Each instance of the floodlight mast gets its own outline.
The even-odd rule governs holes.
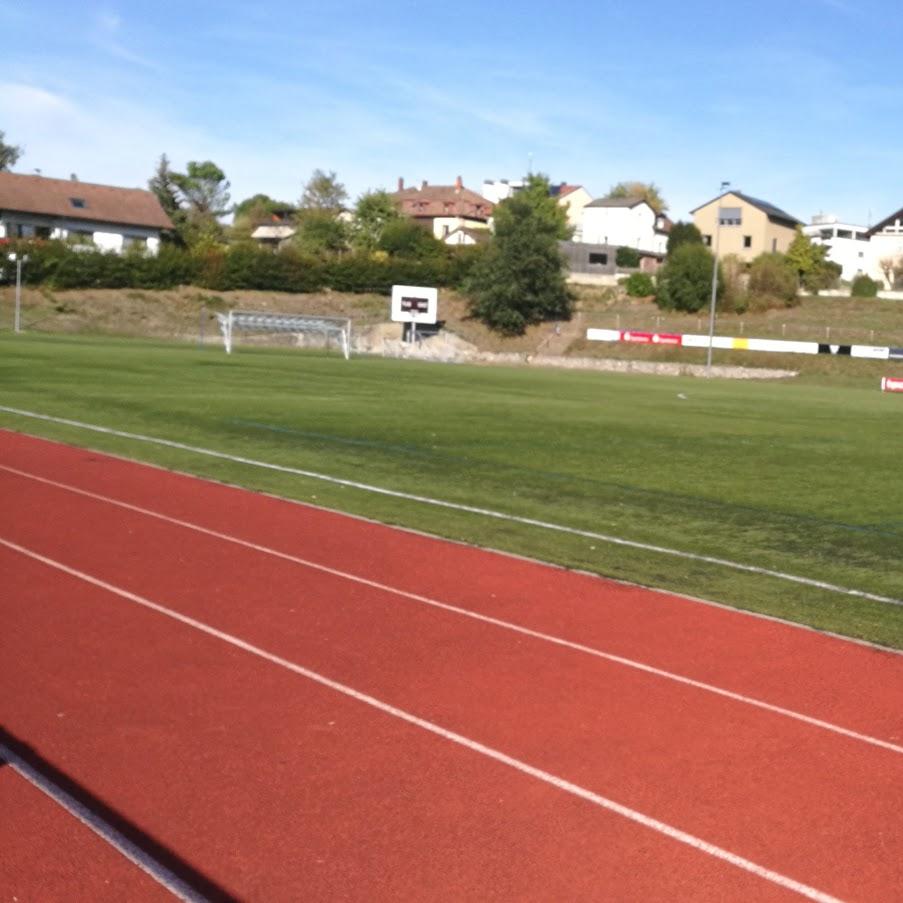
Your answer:
[[[711,369],[712,361],[712,349],[714,334],[717,291],[718,254],[721,220],[720,205],[721,199],[730,185],[730,181],[722,181],[719,193],[718,202],[719,206],[716,210],[716,225],[714,239],[714,256],[712,278],[711,297],[706,367],[708,373]]]

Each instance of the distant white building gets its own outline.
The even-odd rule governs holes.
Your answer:
[[[513,180],[501,179],[499,180],[484,180],[482,184],[481,195],[495,205],[510,197],[525,186],[525,179]]]
[[[657,214],[646,200],[636,198],[608,198],[590,201],[582,209],[581,241],[585,243],[627,247],[661,256],[666,253],[668,233],[671,225],[670,220],[663,214]]]
[[[874,275],[873,261],[874,249],[869,238],[869,231],[867,227],[842,222],[834,215],[819,214],[812,217],[809,225],[803,226],[802,231],[815,243],[828,247],[827,260],[842,266],[841,279],[851,281],[861,274]]]
[[[903,281],[903,209],[900,209],[869,229],[867,233],[871,247],[871,263],[868,275],[882,282],[887,289],[893,289],[895,282]],[[897,270],[901,275],[896,275],[892,270]]]
[[[161,231],[172,229],[173,225],[154,194],[149,191],[81,182],[75,179],[66,180],[46,178],[42,176],[0,172],[0,238],[30,238],[63,239],[92,244],[105,251],[121,252],[132,247],[139,247],[154,255],[158,252]]]

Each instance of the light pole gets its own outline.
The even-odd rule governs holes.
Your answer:
[[[16,266],[15,304],[14,311],[14,333],[21,333],[21,319],[20,315],[21,307],[21,288],[22,268],[23,264],[28,262],[28,255],[20,255],[16,253],[10,253],[7,258],[12,262],[15,262]]]
[[[710,371],[712,360],[712,347],[714,334],[716,301],[717,295],[718,250],[721,220],[721,198],[731,183],[723,180],[720,188],[718,202],[719,206],[716,210],[716,225],[714,239],[714,251],[709,326],[709,337],[707,350],[706,369]]]

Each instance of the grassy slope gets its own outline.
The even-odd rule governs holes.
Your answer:
[[[271,350],[243,350],[229,359],[217,350],[119,340],[35,337],[0,335],[0,403],[203,445],[265,460],[761,566],[903,599],[903,516],[896,467],[903,434],[903,401],[870,388],[747,383],[440,365],[358,358],[347,363],[337,357]],[[376,495],[1,414],[0,425],[40,434],[485,545],[775,614],[903,648],[903,608],[874,603],[712,566]]]

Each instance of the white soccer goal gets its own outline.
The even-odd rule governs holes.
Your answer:
[[[301,335],[306,334],[320,334],[328,343],[329,337],[337,337],[346,360],[350,358],[351,328],[351,318],[345,318],[309,315],[268,313],[231,310],[227,313],[216,313],[226,352],[231,353],[233,345],[233,335],[236,330],[245,333],[272,333]]]

